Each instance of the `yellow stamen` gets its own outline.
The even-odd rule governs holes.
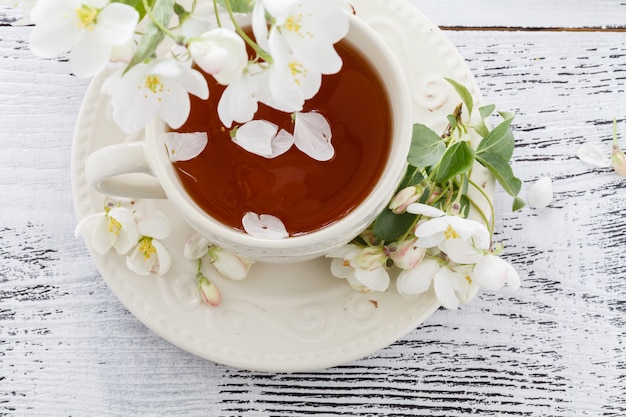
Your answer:
[[[158,76],[154,75],[148,75],[147,77],[146,75],[144,87],[149,90],[153,93],[155,94],[162,93],[164,89],[164,86]]]
[[[139,246],[139,250],[142,254],[145,260],[147,261],[150,257],[156,253],[156,249],[152,243],[152,239],[147,237],[145,237],[140,241]]]
[[[455,239],[460,238],[460,235],[453,229],[451,225],[448,225],[447,229],[444,231],[444,235],[446,239],[447,240],[451,239]]]
[[[301,85],[301,80],[297,77],[300,76],[306,76],[307,72],[306,68],[300,63],[297,61],[293,61],[288,64],[288,66],[295,83],[298,85]]]
[[[108,217],[108,232],[110,233],[114,233],[117,237],[122,229],[122,225],[115,219],[111,217]]]
[[[296,32],[300,32],[301,28],[302,14],[298,14],[300,15],[293,16],[289,16],[286,20],[283,26],[283,28],[289,31]]]
[[[468,275],[466,276],[465,277],[466,281],[470,284],[472,284],[472,280],[470,276]]]
[[[78,27],[81,29],[86,29],[91,31],[94,30],[98,13],[98,10],[90,7],[86,5],[83,5],[79,8],[75,9],[75,12],[78,19]]]

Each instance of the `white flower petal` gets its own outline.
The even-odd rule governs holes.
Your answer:
[[[428,290],[430,287],[434,277],[441,267],[437,261],[432,259],[425,259],[414,268],[409,270],[403,270],[398,276],[396,284],[398,293],[404,296],[418,295]]]
[[[112,44],[121,44],[127,41],[133,36],[139,17],[138,12],[131,6],[121,3],[110,3],[99,13],[97,23],[94,32],[102,41]]]
[[[217,28],[203,34],[189,45],[189,51],[194,61],[207,73],[213,75],[218,82],[223,85],[228,85],[236,79],[240,77],[248,62],[248,56],[244,40],[236,33],[231,30],[223,28]]]
[[[91,77],[97,74],[105,68],[109,60],[111,54],[112,48],[111,44],[102,42],[93,32],[86,31],[79,41],[73,49],[70,55],[70,59],[73,70],[78,77],[83,78]]]
[[[259,215],[253,212],[247,212],[242,219],[243,229],[249,234],[255,237],[269,239],[281,239],[289,236],[284,225],[280,219],[272,215],[264,214]]]
[[[264,120],[253,120],[239,127],[232,141],[247,151],[267,158],[271,157],[272,153],[272,142],[278,131],[277,125]]]
[[[274,158],[284,153],[289,150],[294,143],[294,136],[289,133],[282,128],[271,142],[272,152],[269,158]]]
[[[208,249],[211,243],[205,238],[199,234],[196,234],[186,242],[184,248],[184,257],[190,260],[195,260],[199,259],[203,257],[208,253]]]
[[[256,1],[253,9],[252,16],[252,29],[255,36],[255,39],[261,48],[267,51],[268,49],[268,32],[267,23],[265,17],[265,9],[262,1]]]
[[[267,74],[258,64],[249,65],[242,76],[230,83],[220,98],[218,105],[218,114],[222,123],[229,129],[232,125],[233,121],[240,123],[246,123],[252,119],[258,108],[258,100],[257,95],[260,84],[267,81]]]
[[[171,132],[165,132],[165,142],[171,162],[186,161],[197,157],[205,148],[208,142],[208,136],[206,132],[183,133]]]
[[[528,192],[528,201],[530,206],[537,209],[544,208],[548,206],[553,200],[553,192],[552,181],[550,177],[543,177],[534,183],[531,187]]]
[[[312,158],[319,161],[326,161],[331,159],[334,155],[334,148],[331,143],[332,138],[332,134],[330,126],[326,118],[318,112],[313,111],[307,113],[297,112],[295,117],[294,142],[297,148]]]
[[[334,258],[331,262],[330,270],[332,275],[338,278],[346,278],[349,276],[354,274],[354,268],[351,267],[349,263],[342,258]]]
[[[387,290],[390,282],[390,278],[388,273],[384,267],[380,267],[373,270],[364,270],[357,267],[354,271],[354,276],[357,281],[363,286],[365,290],[370,291],[383,291]]]
[[[101,216],[94,221],[90,242],[95,252],[102,255],[106,254],[113,246],[116,240],[116,234],[108,232],[109,224],[109,219],[102,213]]]
[[[453,280],[454,278],[451,271],[447,268],[440,268],[434,276],[433,280],[435,293],[440,303],[445,307],[449,309],[456,309],[459,305],[459,300],[455,293]]]
[[[150,272],[155,273],[158,275],[163,275],[168,272],[171,266],[171,257],[169,252],[161,242],[155,239],[151,242],[156,251],[156,259],[150,271]]]
[[[611,162],[609,157],[602,152],[595,144],[588,142],[581,145],[578,150],[576,156],[584,162],[594,166],[603,168],[611,166]]]
[[[413,203],[408,206],[406,210],[408,212],[414,214],[422,215],[433,218],[440,217],[445,215],[445,213],[439,209],[432,206],[420,203]]]
[[[517,290],[520,285],[520,279],[518,274],[512,266],[504,260],[492,254],[488,254],[481,259],[475,266],[471,275],[472,280],[479,286],[486,289],[494,291],[502,288],[506,283],[512,290]]]
[[[171,228],[169,218],[164,213],[154,210],[156,211],[151,211],[142,216],[137,222],[137,228],[140,234],[144,236],[148,236],[157,239],[165,239],[170,234]]]
[[[162,94],[162,101],[158,113],[165,122],[173,129],[179,128],[187,120],[191,107],[188,91],[181,85],[168,82]]]
[[[471,240],[455,239],[451,239],[447,240],[443,240],[439,245],[439,247],[453,262],[461,264],[473,264],[482,258],[483,254],[481,250],[477,250],[473,245]]]

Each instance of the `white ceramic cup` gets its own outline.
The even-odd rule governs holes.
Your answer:
[[[167,198],[194,229],[213,243],[235,253],[258,261],[271,262],[297,262],[321,256],[348,243],[368,226],[387,205],[405,172],[412,131],[412,108],[405,76],[399,64],[387,46],[374,30],[358,18],[350,15],[350,30],[345,40],[368,58],[382,80],[390,101],[392,121],[392,136],[390,152],[381,176],[364,201],[343,218],[323,228],[306,234],[275,240],[258,238],[219,223],[201,209],[187,193],[182,185],[168,156],[162,134],[166,128],[165,123],[159,119],[146,127],[145,140],[108,146],[95,151],[86,161],[85,172],[88,183],[98,191],[109,196],[139,198]]]

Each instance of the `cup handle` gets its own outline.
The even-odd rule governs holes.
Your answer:
[[[85,173],[88,184],[102,194],[119,197],[163,199],[167,198],[163,189],[154,175],[146,156],[145,142],[139,141],[111,145],[98,149],[89,156],[85,162]]]

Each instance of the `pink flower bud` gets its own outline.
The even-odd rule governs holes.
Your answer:
[[[365,247],[354,257],[353,261],[356,266],[361,269],[371,271],[376,269],[383,265],[386,257],[384,253],[384,249],[381,247]]]
[[[617,138],[617,122],[614,118],[613,125],[613,147],[611,158],[611,163],[614,170],[621,176],[626,177],[626,157],[622,151],[618,143]]]
[[[389,257],[394,261],[395,265],[402,269],[412,269],[422,261],[425,255],[426,249],[416,246],[417,238],[407,240],[403,241],[399,244],[394,252]]]
[[[220,305],[221,299],[221,294],[217,286],[202,274],[199,272],[197,276],[198,280],[198,286],[199,292],[203,302],[211,306],[216,307]]]
[[[208,251],[210,257],[213,265],[220,274],[225,277],[234,280],[240,280],[245,279],[254,261],[241,257],[224,250],[217,246],[211,246]]]
[[[423,188],[420,186],[409,186],[401,190],[394,196],[389,205],[389,209],[390,209],[396,214],[401,214],[405,212],[407,207],[411,204],[416,202],[421,196],[423,192]]]
[[[611,157],[611,161],[613,169],[621,176],[626,177],[626,157],[620,148],[616,141],[615,141],[613,145],[613,149]]]

